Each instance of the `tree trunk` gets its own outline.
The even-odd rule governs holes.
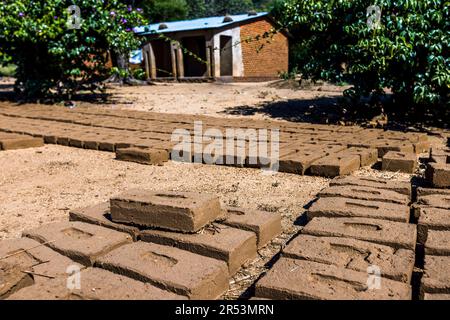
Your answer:
[[[113,67],[117,67],[121,74],[114,74],[105,81],[111,83],[117,83],[131,85],[142,85],[147,83],[136,79],[132,76],[129,66],[128,55],[124,53],[112,50],[111,53],[111,58]]]

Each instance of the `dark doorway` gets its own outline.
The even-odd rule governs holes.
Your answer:
[[[207,71],[206,54],[206,42],[205,37],[201,36],[197,36],[195,37],[189,37],[183,38],[181,42],[183,47],[188,50],[188,53],[184,53],[184,77],[202,77],[206,76]],[[194,56],[190,55],[190,51]]]
[[[162,40],[155,40],[151,42],[154,53],[156,68],[156,77],[161,78],[174,77],[173,72],[172,65],[171,46],[169,42]]]
[[[221,76],[233,76],[233,66],[232,37],[230,36],[220,36],[220,70]]]

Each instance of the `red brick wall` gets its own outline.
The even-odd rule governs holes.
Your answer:
[[[288,71],[289,55],[289,42],[287,37],[284,33],[279,32],[267,38],[256,41],[251,41],[247,43],[245,39],[253,39],[258,35],[262,35],[275,27],[271,21],[267,19],[263,19],[250,23],[241,26],[241,33],[244,73],[244,78],[255,78],[259,77],[266,78],[277,78],[280,72],[284,72]]]

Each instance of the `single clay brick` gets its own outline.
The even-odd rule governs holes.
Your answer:
[[[315,218],[306,225],[302,231],[303,234],[307,234],[315,236],[338,237],[352,238],[390,246],[397,249],[403,248],[413,250],[415,249],[416,239],[416,226],[409,224],[384,220],[363,218]]]
[[[357,155],[330,155],[313,162],[311,166],[311,174],[314,175],[328,177],[334,177],[342,175],[346,175],[351,173],[359,169],[360,165],[360,157]]]
[[[281,223],[281,215],[278,213],[273,213],[257,210],[252,210],[230,207],[226,208],[226,218],[222,223],[226,225],[240,229],[254,232],[257,237],[257,245],[258,249],[262,248],[282,232]]]
[[[300,174],[303,175],[310,167],[313,162],[328,155],[319,149],[312,149],[310,150],[305,150],[297,152],[295,151],[285,154],[280,154],[279,165],[279,170],[280,172]]]
[[[414,152],[414,147],[412,143],[405,141],[394,140],[386,139],[377,139],[373,141],[372,140],[371,146],[372,148],[376,148],[378,151],[378,156],[379,158],[383,158],[385,154],[391,151],[400,152],[410,153]]]
[[[161,165],[169,160],[169,153],[164,150],[159,150],[147,148],[143,148],[131,147],[132,148],[118,149],[116,151],[116,158],[117,160],[133,162],[150,165]]]
[[[425,255],[444,256],[450,256],[450,231],[429,230],[427,240],[425,244]]]
[[[369,187],[379,189],[394,191],[411,197],[411,189],[412,189],[410,181],[395,181],[386,179],[376,178],[362,177],[347,176],[343,177],[338,177],[330,181],[330,186],[343,186],[348,185],[365,187]]]
[[[14,265],[18,265],[24,270],[33,272],[34,283],[45,282],[52,278],[67,278],[67,271],[69,267],[75,266],[81,269],[84,267],[76,263],[70,259],[43,245],[38,242],[28,238],[21,238],[19,239],[5,240],[0,242],[0,259],[5,262]]]
[[[433,294],[425,293],[424,296],[423,300],[450,300],[450,294]]]
[[[434,195],[446,195],[450,196],[450,189],[446,189],[428,188],[424,188],[421,187],[417,188],[417,197],[419,198],[423,196]]]
[[[410,211],[409,206],[392,203],[377,201],[371,201],[337,197],[326,197],[324,198],[320,198],[307,210],[307,216],[309,220],[316,217],[340,218],[341,217],[362,217],[378,219],[382,219],[409,223],[410,215]]]
[[[42,147],[44,144],[44,140],[41,138],[35,138],[31,136],[23,135],[15,135],[14,137],[10,138],[2,138],[0,141],[0,150],[12,150],[29,148]]]
[[[320,197],[344,197],[354,199],[373,201],[377,201],[393,203],[402,204],[408,204],[409,200],[408,196],[393,191],[361,186],[333,186],[323,190],[319,194]]]
[[[115,230],[122,232],[128,233],[133,239],[133,241],[137,241],[140,233],[139,229],[137,227],[116,223],[111,220],[110,209],[110,202],[105,202],[100,204],[88,207],[73,210],[69,212],[70,221],[77,221],[97,225]]]
[[[418,232],[418,243],[423,244],[427,243],[428,233],[430,230],[445,231],[450,231],[450,210],[442,209],[431,207],[418,205],[414,208],[420,212],[415,214],[418,218],[418,224],[417,228]]]
[[[118,248],[106,256],[99,258],[97,264],[103,268],[135,279],[140,281],[147,282],[158,287],[196,300],[205,299],[217,299],[228,290],[228,270],[225,262],[195,254],[187,251],[172,247],[159,245],[154,243],[136,242],[135,243]]]
[[[443,209],[450,209],[450,195],[442,194],[434,194],[436,195],[419,196],[417,200],[417,204],[422,205],[430,206]]]
[[[409,300],[412,298],[411,287],[404,283],[384,278],[379,279],[380,283],[379,287],[370,288],[368,284],[370,279],[369,277],[374,275],[367,272],[360,272],[332,265],[300,260],[285,258],[281,258],[256,285],[255,294],[259,297],[279,300],[294,299],[311,300],[309,299],[320,300]]]
[[[450,187],[450,164],[442,163],[429,163],[426,170],[425,175],[428,181],[430,181],[433,185],[434,186],[440,188],[446,188]]]
[[[375,265],[381,268],[383,277],[407,283],[410,283],[415,261],[414,251],[402,249],[397,250],[390,247],[353,239],[326,237],[317,237],[305,235],[299,235],[287,245],[283,251],[283,256],[285,257],[335,265],[357,271],[366,272],[368,267]]]
[[[80,288],[69,289],[67,285],[69,281],[60,278],[37,284],[23,289],[9,297],[9,300],[183,300],[187,298],[158,288],[146,283],[140,282],[130,278],[112,273],[108,271],[96,268],[89,268],[80,272]]]
[[[422,278],[421,292],[422,296],[424,293],[441,294],[450,294],[450,256],[434,256],[426,255],[425,258],[425,263],[424,274]]]
[[[163,245],[172,246],[198,254],[223,261],[227,263],[231,275],[237,272],[244,263],[256,257],[256,237],[255,233],[222,225],[216,225],[217,231],[204,229],[201,233],[193,234],[184,234],[180,233],[155,230],[146,230],[142,231],[141,237],[143,241],[155,243]]]
[[[414,148],[414,152],[417,154],[424,153],[428,153],[430,150],[431,145],[429,141],[421,141],[413,143]]]
[[[125,223],[130,223],[143,226],[154,227],[176,231],[187,232],[196,232],[217,218],[221,213],[220,203],[218,197],[212,195],[188,192],[155,192],[139,190],[131,190],[111,199],[111,217],[114,222]]]
[[[361,167],[370,166],[378,162],[378,153],[377,149],[352,147],[350,148],[342,151],[338,153],[335,154],[338,155],[357,155],[360,159],[360,165]]]
[[[397,152],[391,151],[384,155],[382,163],[382,170],[386,171],[390,171],[408,173],[414,173],[417,167],[417,157],[415,153],[411,153]]]
[[[46,244],[50,248],[86,266],[92,266],[95,259],[124,244],[132,242],[131,235],[94,225],[77,222],[59,222],[45,225],[33,230],[22,233],[24,236]]]
[[[30,286],[34,283],[32,276],[28,273],[24,272],[25,271],[22,267],[17,265],[13,265],[0,261],[0,300],[4,299],[20,289]]]

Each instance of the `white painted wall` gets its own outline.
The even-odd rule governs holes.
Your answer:
[[[212,41],[213,50],[214,58],[214,71],[216,77],[220,77],[220,36],[232,36],[233,52],[233,77],[244,77],[244,69],[242,53],[241,38],[240,31],[240,27],[235,27],[237,28],[230,29],[214,34]]]

